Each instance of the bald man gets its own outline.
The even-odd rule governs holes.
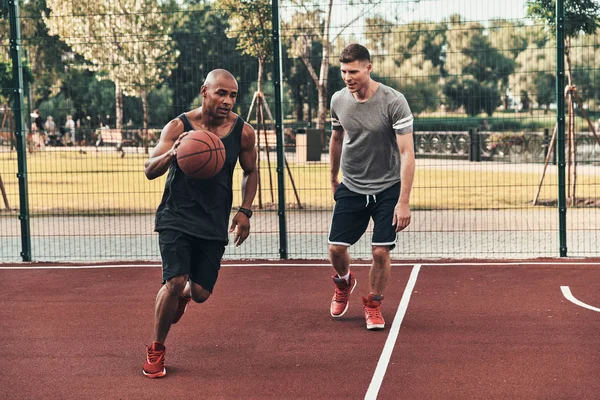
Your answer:
[[[241,245],[249,235],[252,203],[257,189],[257,178],[255,140],[255,130],[232,111],[238,94],[238,84],[232,74],[225,70],[219,69],[210,72],[201,88],[202,103],[201,107],[182,114],[167,124],[162,130],[160,140],[145,163],[145,176],[151,180],[161,176],[168,171],[163,197],[156,213],[155,228],[159,235],[159,244],[162,261],[162,285],[156,299],[152,345],[148,347],[143,372],[149,379],[166,376],[164,343],[171,325],[177,323],[185,311],[190,300],[199,303],[205,302],[213,292],[225,247],[228,243],[228,233],[233,233],[235,246]],[[177,148],[188,132],[195,130],[209,130],[220,137],[226,149],[226,159],[222,170],[212,179],[195,179],[187,177],[179,167],[176,158]],[[233,171],[238,160],[243,171],[241,190],[242,202],[234,216],[228,229],[233,197],[232,184]]]

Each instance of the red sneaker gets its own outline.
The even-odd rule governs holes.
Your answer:
[[[380,305],[381,307],[381,300],[383,300],[383,295],[380,300],[375,300],[373,294],[369,294],[368,298],[363,297],[364,311],[367,329],[371,330],[374,329],[383,329],[385,326],[385,322],[381,314]]]
[[[330,309],[330,313],[332,317],[337,318],[342,317],[346,312],[348,308],[349,302],[349,297],[355,288],[357,283],[354,275],[350,272],[350,280],[349,284],[346,280],[334,275],[332,278],[335,284],[335,290],[334,295],[332,299]]]
[[[173,319],[172,324],[175,324],[180,320],[187,308],[188,303],[190,302],[191,298],[180,295],[177,307],[176,312]]]
[[[166,349],[164,345],[158,342],[153,342],[151,346],[147,348],[147,356],[143,366],[143,371],[144,375],[150,378],[158,378],[166,376],[165,359]]]

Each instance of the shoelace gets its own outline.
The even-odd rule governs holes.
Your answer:
[[[154,351],[149,348],[148,347],[147,355],[148,361],[151,363],[155,363],[159,361],[161,357],[164,357],[164,351]]]
[[[336,287],[335,292],[335,301],[342,302],[346,301],[349,295],[350,291],[350,286],[347,287],[349,288],[344,289],[340,289]]]
[[[381,312],[379,307],[365,307],[365,310],[369,318],[381,318]]]

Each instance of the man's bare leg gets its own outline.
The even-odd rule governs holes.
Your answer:
[[[188,280],[188,275],[181,275],[168,280],[162,287],[157,294],[155,310],[155,324],[153,341],[164,343],[168,334],[170,328],[175,314],[180,294],[182,293]]]
[[[369,275],[370,283],[370,293],[376,295],[382,295],[387,284],[391,269],[390,251],[389,246],[372,246],[372,250],[373,260]]]
[[[332,265],[335,270],[340,277],[347,275],[349,271],[350,260],[349,251],[347,246],[329,244],[329,258]]]

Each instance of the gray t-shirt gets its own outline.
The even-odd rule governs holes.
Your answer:
[[[360,194],[371,195],[377,194],[390,187],[400,181],[400,157],[397,141],[396,134],[406,134],[413,131],[413,117],[409,106],[404,96],[392,88],[380,83],[373,97],[364,102],[357,101],[347,88],[337,91],[332,97],[331,104],[332,126],[334,130],[344,129],[345,133],[343,142],[341,162],[341,169],[344,185],[352,191]]]

